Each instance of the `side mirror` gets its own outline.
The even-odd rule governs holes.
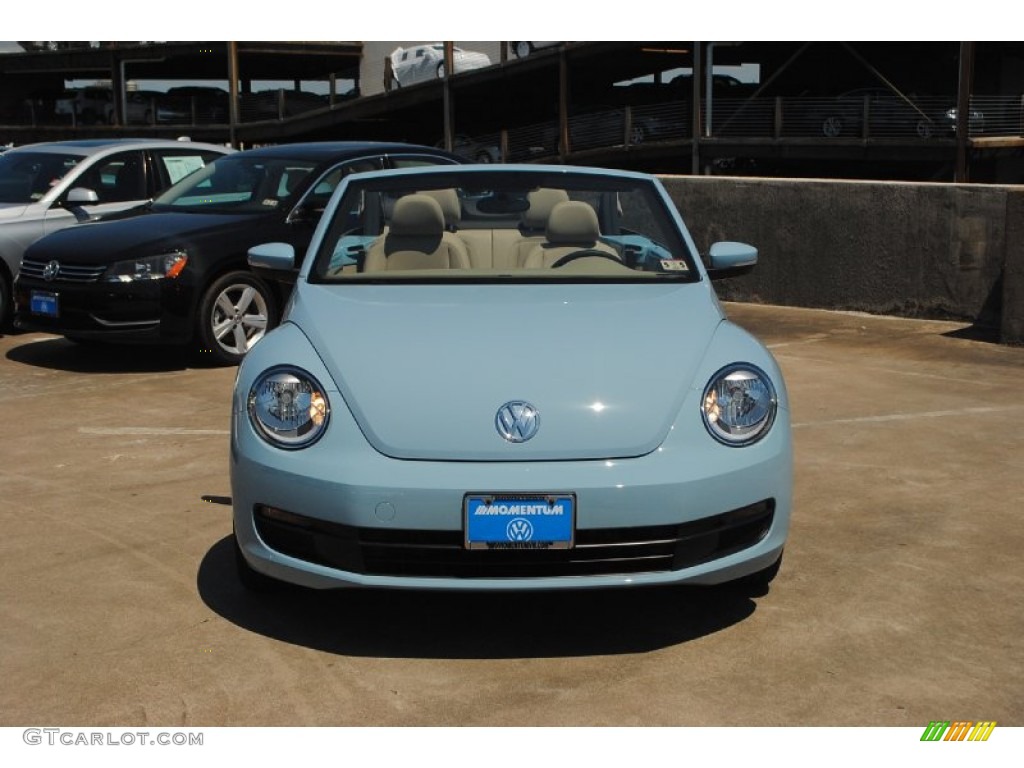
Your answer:
[[[249,249],[247,255],[248,262],[256,274],[268,279],[290,284],[294,284],[296,277],[296,260],[294,247],[290,244],[278,242],[259,244]]]
[[[735,277],[748,273],[756,266],[758,258],[758,250],[753,246],[739,242],[721,241],[713,244],[709,251],[709,259],[708,272],[711,279],[715,280]]]
[[[68,191],[67,200],[68,203],[74,205],[84,205],[97,204],[99,201],[99,196],[94,190],[82,187],[75,187]]]

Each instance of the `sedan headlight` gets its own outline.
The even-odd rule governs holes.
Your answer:
[[[270,444],[283,449],[301,449],[313,444],[325,431],[329,417],[329,403],[323,387],[309,374],[297,368],[281,367],[264,371],[249,390],[247,408],[250,420],[259,435]]]
[[[109,267],[104,274],[103,279],[109,282],[131,282],[135,281],[177,277],[186,266],[188,259],[187,254],[183,250],[141,258],[116,262]]]
[[[762,438],[769,430],[774,420],[777,408],[777,397],[775,389],[767,375],[755,366],[747,364],[734,364],[721,369],[711,379],[705,388],[702,400],[702,416],[708,432],[718,441],[728,446],[743,446],[751,444]]]

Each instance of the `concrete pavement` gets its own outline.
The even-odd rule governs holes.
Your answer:
[[[1020,500],[1024,494],[1024,350],[971,339],[964,325],[729,303],[731,317],[769,343],[788,378],[796,449],[796,506],[786,561],[769,595],[752,599],[721,589],[503,596],[388,593],[249,595],[236,582],[229,544],[230,508],[202,501],[203,494],[226,495],[229,399],[235,370],[191,367],[184,357],[153,350],[85,348],[38,333],[0,336],[0,526],[0,679],[0,724],[11,725],[902,725],[924,728],[930,720],[989,719],[1004,725],[1024,725],[1024,564]]]

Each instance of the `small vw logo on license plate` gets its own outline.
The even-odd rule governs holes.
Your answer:
[[[523,518],[518,518],[511,521],[508,525],[506,530],[507,536],[509,541],[518,542],[523,542],[530,541],[533,536],[533,526],[529,521]]]

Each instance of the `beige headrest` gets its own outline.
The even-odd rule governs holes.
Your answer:
[[[441,207],[444,219],[444,224],[446,229],[455,229],[461,220],[461,206],[457,192],[453,189],[441,189],[437,190],[426,190],[416,193],[429,196],[437,201]]]
[[[402,197],[396,202],[390,227],[390,234],[400,236],[440,236],[444,231],[444,218],[441,207],[434,198],[423,194],[414,194]]]
[[[569,201],[568,192],[559,189],[539,188],[528,193],[529,208],[523,216],[522,221],[523,227],[535,230],[545,230],[552,210],[557,203]]]
[[[563,244],[592,243],[596,241],[600,234],[599,225],[595,211],[589,204],[577,201],[560,202],[554,207],[548,221],[546,236],[547,241],[552,244]]]

